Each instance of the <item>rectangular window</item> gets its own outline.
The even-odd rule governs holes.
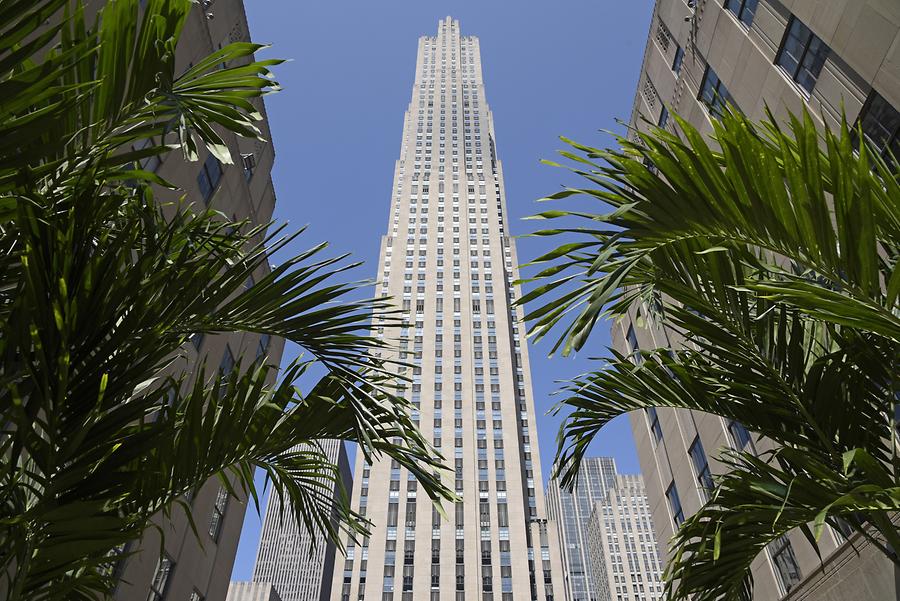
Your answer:
[[[148,597],[148,601],[162,601],[165,597],[170,576],[174,567],[174,563],[168,555],[163,555],[159,560],[157,567],[150,585],[150,589]]]
[[[667,490],[666,495],[673,518],[676,529],[684,522],[684,515],[677,489],[673,480]]]
[[[790,541],[786,535],[783,535],[771,543],[769,547],[773,563],[781,585],[785,594],[791,591],[801,580],[801,574]]]
[[[728,429],[735,447],[739,451],[744,450],[751,441],[751,437],[745,426],[739,422],[734,420],[729,423]]]
[[[725,8],[732,12],[738,20],[748,27],[751,25],[756,11],[757,10],[758,0],[726,0],[725,4]]]
[[[209,534],[214,541],[218,541],[221,531],[228,500],[229,494],[227,490],[224,486],[220,486],[218,490],[210,520],[209,529]]]
[[[629,348],[628,349],[630,353],[634,355],[635,362],[639,363],[643,360],[638,353],[640,349],[633,324],[630,324],[626,333],[626,340]]]
[[[700,89],[699,100],[706,105],[713,116],[721,117],[725,110],[727,104],[734,105],[733,99],[725,86],[711,67],[707,65],[701,85]]]
[[[689,449],[689,453],[694,467],[700,491],[704,498],[708,500],[708,492],[712,490],[714,486],[709,467],[707,458],[701,441],[698,434],[695,438]]]
[[[672,65],[672,69],[675,74],[679,74],[683,64],[684,52],[683,48],[677,45]]]
[[[858,125],[862,129],[862,133],[871,149],[880,154],[889,165],[895,165],[897,160],[900,160],[900,112],[886,101],[883,97],[874,90],[872,90],[860,114]],[[854,142],[858,147],[857,128],[853,128]]]
[[[220,162],[211,154],[209,154],[201,167],[200,172],[197,177],[197,182],[204,200],[204,202],[208,203],[221,180],[222,174],[222,168]]]
[[[656,443],[659,443],[662,439],[662,433],[656,408],[651,407],[646,409],[646,413],[650,429],[653,434]]]
[[[226,347],[218,369],[219,383],[219,396],[221,397],[226,391],[228,383],[228,379],[235,366],[235,360],[229,345],[226,344]]]
[[[260,338],[258,345],[257,351],[256,358],[259,359],[267,354],[271,338],[269,334],[263,334]]]
[[[830,50],[827,45],[796,17],[792,16],[787,28],[781,48],[776,59],[776,64],[782,67],[788,75],[808,93],[812,91]]]
[[[665,106],[662,106],[658,122],[658,126],[662,128],[666,126],[669,116],[669,112]]]

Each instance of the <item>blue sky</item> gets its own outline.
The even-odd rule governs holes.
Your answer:
[[[293,243],[296,251],[327,239],[334,254],[348,252],[366,264],[354,273],[359,280],[375,277],[380,239],[387,227],[393,165],[399,153],[403,116],[411,97],[418,36],[435,34],[438,20],[448,15],[460,20],[462,34],[480,37],[487,100],[494,114],[498,154],[504,166],[509,228],[515,236],[534,230],[535,223],[520,219],[545,208],[534,201],[578,180],[564,170],[538,164],[541,158],[555,159],[560,134],[594,146],[609,146],[613,140],[599,130],[623,131],[616,119],[628,119],[639,73],[653,0],[557,0],[553,2],[482,0],[449,1],[421,0],[308,0],[250,0],[245,3],[253,40],[273,45],[259,56],[293,59],[275,69],[282,91],[265,99],[277,154],[273,175],[277,199],[275,218],[295,228],[309,224],[308,231]],[[602,356],[610,338],[607,325],[599,324],[587,349],[576,358],[548,357],[549,343],[542,342],[530,347],[541,456],[545,478],[552,462],[560,418],[543,415],[554,405],[555,380],[571,378],[592,368],[588,357]],[[620,418],[605,428],[593,443],[594,454],[614,456],[621,472],[640,471],[627,418]],[[251,577],[261,521],[252,506],[247,513],[232,579],[245,580]],[[518,241],[518,256],[523,263],[560,242],[525,238]],[[567,202],[566,208],[600,209],[586,201]],[[296,350],[288,349],[284,360],[292,358]]]

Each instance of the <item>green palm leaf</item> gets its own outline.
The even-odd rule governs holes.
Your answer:
[[[561,430],[557,474],[570,486],[593,437],[616,415],[653,406],[696,410],[738,421],[777,444],[776,450],[759,457],[734,453],[722,458],[729,472],[717,480],[710,502],[682,525],[672,543],[673,554],[667,570],[667,592],[672,599],[744,599],[752,589],[750,564],[766,545],[797,527],[815,544],[824,524],[850,527],[871,540],[896,562],[885,541],[894,546],[900,538],[889,516],[899,508],[900,465],[894,415],[900,351],[897,261],[900,254],[900,189],[889,165],[864,147],[856,151],[846,122],[838,131],[818,131],[808,113],[779,126],[773,117],[759,125],[731,112],[715,123],[712,143],[678,117],[679,135],[657,129],[633,142],[620,138],[620,150],[600,150],[573,143],[574,172],[591,181],[591,189],[568,188],[546,200],[584,194],[614,208],[605,214],[546,211],[539,219],[589,219],[590,225],[536,231],[537,236],[569,235],[566,243],[532,262],[542,268],[532,280],[538,285],[519,302],[534,304],[525,316],[535,339],[557,332],[553,348],[567,354],[584,348],[597,321],[624,318],[638,305],[652,326],[664,329],[677,348],[639,350],[629,356],[613,351],[598,369],[567,384],[559,410],[570,410]]]

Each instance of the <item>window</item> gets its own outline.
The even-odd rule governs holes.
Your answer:
[[[695,469],[701,495],[706,499],[708,498],[708,493],[714,486],[708,464],[707,458],[701,441],[698,434],[695,438],[689,449],[689,454]]]
[[[786,535],[783,535],[774,541],[769,546],[774,567],[785,594],[791,591],[801,580],[801,574],[790,541]]]
[[[635,330],[633,324],[630,324],[626,333],[626,340],[629,348],[629,352],[633,354],[636,362],[639,363],[642,361],[642,357],[638,353],[639,349],[639,345],[637,339]]]
[[[642,94],[649,108],[654,108],[658,99],[658,93],[654,85],[647,74],[645,74],[645,82],[642,90]]]
[[[209,529],[209,534],[214,541],[218,541],[224,519],[224,515],[227,507],[229,493],[224,486],[220,486],[218,490],[210,520]]]
[[[656,40],[661,49],[664,54],[667,53],[671,37],[670,31],[664,23],[659,19],[656,35]]]
[[[727,89],[718,77],[713,69],[707,64],[700,90],[699,100],[708,107],[710,112],[713,116],[720,117],[724,112],[728,104],[735,105]]]
[[[151,155],[138,160],[134,168],[138,168],[155,173],[160,167],[162,160],[159,155]],[[151,148],[155,145],[155,140],[152,138],[145,138],[132,145],[132,151],[138,151]]]
[[[805,25],[798,19],[792,16],[785,34],[781,49],[776,59],[776,64],[782,67],[790,77],[808,93],[812,91],[830,50],[828,46]]]
[[[672,69],[675,74],[679,74],[683,64],[684,52],[683,48],[677,45],[672,65]]]
[[[271,336],[267,334],[263,334],[260,338],[258,345],[257,351],[256,358],[259,359],[267,354],[271,339]]]
[[[241,153],[241,160],[245,179],[249,182],[252,178],[256,165],[255,155],[252,153],[245,154]]]
[[[650,429],[654,436],[655,442],[659,443],[662,439],[662,433],[656,408],[651,407],[646,409],[646,413]]]
[[[728,429],[733,441],[735,448],[740,451],[746,448],[751,441],[751,437],[747,429],[740,422],[732,420],[729,424]]]
[[[197,176],[197,180],[204,202],[208,203],[216,189],[222,177],[222,168],[220,162],[212,154],[208,155]]]
[[[195,589],[194,589],[191,594],[189,598],[189,601],[204,601],[204,597],[203,596],[200,592]]]
[[[667,109],[664,105],[661,110],[658,122],[658,126],[662,128],[666,126],[668,120],[669,114]]]
[[[150,585],[150,591],[148,597],[148,601],[162,601],[165,597],[169,578],[174,568],[174,563],[168,555],[163,555],[159,560],[157,567]]]
[[[667,490],[666,495],[673,518],[676,529],[684,522],[684,515],[677,489],[673,480]]]
[[[195,333],[190,338],[191,342],[195,349],[199,352],[204,340],[204,333]]]
[[[732,12],[737,18],[741,22],[748,27],[751,25],[758,5],[758,0],[726,0],[725,8]]]
[[[900,112],[886,101],[880,94],[873,90],[870,94],[860,114],[859,123],[862,133],[870,147],[884,158],[889,165],[896,165],[895,161],[900,159]],[[854,143],[858,146],[856,127],[853,131]],[[895,156],[891,160],[891,154]]]
[[[227,380],[235,366],[235,360],[230,348],[227,344],[218,370],[219,382],[219,394],[220,396],[225,393],[228,384]]]

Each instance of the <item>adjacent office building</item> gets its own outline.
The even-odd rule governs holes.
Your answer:
[[[663,583],[659,549],[654,530],[642,476],[638,475],[617,475],[615,487],[610,489],[606,499],[595,503],[593,512],[587,524],[587,562],[593,574],[606,575],[608,599],[612,601],[654,601],[662,598]]]
[[[414,406],[413,417],[453,470],[444,479],[463,501],[447,507],[447,519],[441,516],[410,474],[388,459],[369,464],[357,456],[353,490],[353,507],[373,522],[372,534],[357,545],[349,541],[346,561],[335,569],[332,600],[525,601],[563,599],[554,528],[547,528],[528,360],[521,309],[510,306],[518,295],[515,245],[508,232],[502,165],[498,158],[496,135],[483,84],[479,39],[461,34],[458,22],[448,18],[439,22],[437,34],[419,38],[412,98],[404,119],[400,156],[395,165],[387,233],[382,239],[377,294],[396,298],[410,327],[379,329],[379,335],[400,341],[401,358],[413,365],[404,374],[411,379],[403,392]]]
[[[557,524],[565,582],[566,601],[652,601],[661,597],[662,588],[660,558],[642,477],[638,475],[618,474],[612,457],[591,457],[584,459],[572,492],[563,490],[554,478],[548,485],[548,508],[551,519]]]
[[[298,523],[289,508],[281,502],[275,494],[270,494],[268,500],[262,527],[252,581],[259,584],[272,583],[282,601],[328,601],[331,597],[332,577],[335,563],[336,545],[320,533],[312,533],[303,525]],[[348,458],[342,440],[321,440],[319,444],[331,463],[338,466],[342,483],[345,491],[350,491],[351,476]]]
[[[814,118],[835,127],[843,110],[851,123],[859,122],[868,140],[880,151],[900,151],[900,2],[873,0],[656,0],[630,125],[642,130],[649,126],[642,119],[673,129],[669,111],[676,112],[705,133],[711,132],[710,120],[727,101],[754,119],[762,119],[767,104],[779,118],[808,106]],[[729,423],[715,416],[681,410],[662,409],[632,414],[631,419],[658,541],[668,541],[679,524],[705,501],[711,473],[717,472],[716,450],[726,446],[743,450],[759,443],[738,423]],[[856,536],[848,543],[839,533],[828,530],[822,537],[823,566],[801,533],[793,533],[771,544],[752,566],[756,600],[799,599],[872,601],[895,598],[894,568],[889,561]],[[641,307],[634,306],[629,317],[613,327],[613,344],[626,354],[639,347],[654,348],[678,344],[669,331],[656,327],[639,328]]]
[[[164,554],[160,557],[159,533],[151,528],[128,549],[136,553],[119,565],[121,580],[114,594],[115,601],[222,601],[226,595],[246,506],[244,500],[230,497],[219,481],[211,480],[197,491],[191,501],[195,524],[202,540],[198,542],[183,511],[176,507],[169,518],[160,516],[155,520],[165,534]],[[235,160],[235,165],[223,165],[202,148],[199,162],[185,162],[177,151],[158,159],[147,159],[141,167],[157,172],[165,179],[179,186],[179,191],[158,190],[157,197],[166,202],[186,193],[193,202],[213,207],[236,219],[248,219],[254,223],[264,223],[271,220],[275,198],[270,172],[275,158],[272,143],[245,139],[220,131]],[[249,41],[250,37],[242,0],[217,0],[213,3],[195,3],[187,19],[176,53],[176,72],[182,71],[214,51],[232,42]],[[208,369],[228,369],[241,359],[245,365],[258,357],[267,356],[268,362],[278,365],[284,342],[254,333],[239,334],[195,337],[185,350],[186,360],[192,365],[205,359]],[[264,119],[256,123],[266,140],[271,140],[262,98],[252,101]],[[97,11],[105,0],[94,0],[85,4],[88,11]],[[264,275],[261,269],[257,279]]]

